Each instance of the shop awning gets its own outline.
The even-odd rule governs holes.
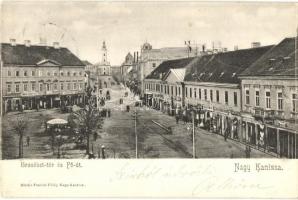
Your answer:
[[[49,120],[47,123],[47,124],[52,125],[61,125],[69,123],[65,120],[63,119],[56,118],[56,119]]]

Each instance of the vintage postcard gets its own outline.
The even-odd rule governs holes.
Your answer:
[[[1,2],[0,42],[1,58],[1,169],[0,190],[3,197],[150,197],[250,198],[298,198],[298,75],[298,2],[258,2],[132,1],[5,1]]]

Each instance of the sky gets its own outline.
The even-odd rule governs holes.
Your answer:
[[[286,37],[295,37],[298,20],[298,4],[290,3],[254,3],[178,2],[115,2],[107,1],[103,2],[95,1],[43,1],[33,2],[15,1],[9,2],[4,0],[1,7],[1,42],[9,42],[9,38],[15,38],[18,43],[23,43],[27,38],[33,44],[38,44],[41,37],[46,37],[48,46],[57,40],[61,46],[68,48],[81,59],[95,63],[101,61],[101,49],[102,43],[105,39],[108,50],[108,58],[112,65],[120,65],[128,52],[140,51],[141,45],[147,41],[155,48],[170,47],[183,47],[185,40],[200,44],[206,44],[210,49],[212,41],[221,41],[222,45],[232,51],[236,44],[241,49],[250,47],[252,42],[257,41],[264,45],[276,44]]]

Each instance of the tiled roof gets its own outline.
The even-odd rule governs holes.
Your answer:
[[[195,52],[195,51],[188,52],[188,49],[187,47],[164,47],[166,48],[148,50],[148,51],[143,53],[142,58],[143,56],[143,60],[172,60],[177,59],[184,58],[188,57],[188,53],[190,57],[194,56]]]
[[[165,61],[163,62],[149,74],[146,78],[149,79],[163,79],[166,75],[171,69],[175,69],[184,68],[193,61],[197,59],[197,58],[192,57],[190,58],[184,58],[180,59],[172,60]]]
[[[86,60],[81,61],[85,64],[83,65],[92,65],[92,63],[91,63],[87,60]]]
[[[192,63],[192,66],[187,69],[186,75],[184,81],[202,82],[206,82],[229,83],[239,83],[238,75],[246,69],[254,62],[270,49],[274,46],[272,44],[271,46],[267,46],[255,48],[245,49],[240,50],[221,53],[210,55],[205,55],[201,57],[196,62]]]
[[[255,62],[240,75],[243,76],[256,76],[279,75],[284,75],[295,76],[295,38],[286,38],[283,40],[278,44],[272,48]]]
[[[16,46],[12,46],[11,44],[7,43],[1,43],[1,58],[4,64],[28,65],[34,65],[39,62],[43,60],[52,60],[57,62],[64,66],[85,66],[85,64],[76,56],[70,51],[66,48],[61,47],[57,49],[53,47],[45,46],[40,46],[32,45],[28,47],[24,45],[17,44]]]

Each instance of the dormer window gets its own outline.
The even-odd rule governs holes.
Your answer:
[[[220,75],[221,78],[224,74],[224,73],[223,71]]]

